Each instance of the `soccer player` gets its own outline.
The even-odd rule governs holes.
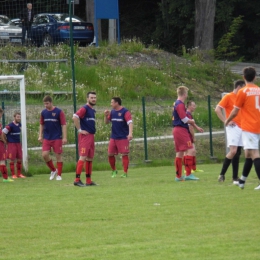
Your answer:
[[[185,167],[186,175],[184,179],[182,176],[182,163],[184,152],[188,150],[193,149],[192,139],[191,135],[189,131],[189,125],[195,127],[200,133],[202,129],[198,127],[195,123],[194,119],[189,119],[186,114],[186,109],[184,103],[188,96],[188,88],[184,86],[177,87],[177,95],[178,97],[174,104],[172,115],[173,135],[176,153],[175,164],[176,172],[176,176],[175,181],[194,180],[199,180],[191,173],[193,162],[192,160],[187,160],[185,163]]]
[[[14,121],[7,125],[2,131],[2,139],[7,146],[7,157],[10,161],[10,168],[12,176],[13,179],[20,178],[27,178],[21,173],[22,167],[22,148],[20,140],[21,130],[21,114],[19,111],[15,111],[14,115]],[[15,161],[16,163],[16,168],[17,172],[15,175]]]
[[[189,151],[185,152],[183,159],[184,163],[184,165],[189,164],[187,163],[190,159],[192,162],[192,168],[191,173],[198,172],[203,172],[203,170],[201,170],[197,169],[196,164],[196,157],[195,138],[195,131],[193,126],[191,125],[189,125],[189,129],[192,139],[193,148],[188,150]],[[193,118],[192,114],[195,110],[196,109],[196,105],[194,101],[189,101],[187,102],[186,113],[187,117],[192,120]],[[202,131],[203,133],[203,129],[199,127],[201,133]]]
[[[226,156],[224,160],[223,164],[218,180],[220,182],[224,182],[225,178],[225,174],[229,167],[230,163],[232,163],[233,173],[233,183],[238,180],[239,160],[241,154],[241,150],[243,145],[242,139],[241,118],[241,113],[239,112],[237,116],[230,122],[226,128],[227,142],[228,148],[229,146],[229,151]],[[238,80],[234,82],[234,90],[223,97],[216,107],[215,111],[220,120],[224,123],[226,119],[230,114],[233,109],[237,94],[240,89],[245,86],[245,82],[242,80]],[[226,118],[223,113],[225,111]]]
[[[87,104],[80,108],[73,116],[74,124],[78,132],[78,147],[80,156],[76,168],[76,177],[74,183],[75,186],[83,187],[88,186],[93,186],[98,185],[91,180],[92,170],[92,163],[94,155],[95,147],[94,136],[96,131],[95,124],[95,114],[96,112],[93,107],[96,105],[96,92],[91,91],[87,93]],[[86,185],[82,183],[80,177],[84,164],[85,162],[86,180]]]
[[[120,97],[113,97],[111,100],[111,105],[112,109],[111,111],[105,110],[104,113],[105,116],[103,121],[107,124],[111,122],[112,124],[112,128],[111,135],[108,148],[108,158],[110,165],[112,169],[112,178],[116,177],[117,173],[116,166],[116,160],[115,155],[122,154],[122,161],[124,172],[120,177],[126,178],[128,173],[129,159],[128,155],[129,153],[129,141],[131,141],[133,137],[133,125],[132,116],[129,110],[122,106],[122,101]]]
[[[253,164],[254,164],[255,170],[259,180],[260,180],[260,158],[258,149],[260,137],[260,89],[257,85],[253,84],[256,77],[256,70],[252,67],[245,67],[243,73],[244,79],[246,83],[245,87],[239,90],[237,94],[236,100],[232,111],[229,116],[225,122],[225,125],[228,126],[231,121],[235,118],[240,110],[241,116],[241,121],[242,137],[245,154],[245,161],[244,166],[241,177],[235,184],[239,186],[242,190],[244,188],[247,177],[248,177]],[[260,184],[254,189],[256,190],[260,190]]]
[[[2,125],[0,122],[0,172],[2,173],[3,181],[4,182],[12,182],[13,180],[9,178],[8,177],[8,173],[7,168],[5,164],[6,156],[6,150],[4,141],[2,139]],[[0,119],[1,119],[4,112],[2,108],[0,108]]]
[[[56,180],[62,180],[61,174],[62,175],[63,162],[62,157],[62,145],[67,144],[67,131],[66,120],[64,112],[59,108],[54,106],[53,102],[51,97],[47,95],[43,99],[43,101],[45,108],[41,113],[40,118],[39,138],[38,139],[42,144],[42,156],[46,164],[51,171],[49,180],[53,180],[56,175]],[[50,156],[50,152],[52,148],[54,152],[56,157],[57,164],[55,169],[52,158]]]

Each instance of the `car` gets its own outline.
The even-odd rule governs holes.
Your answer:
[[[57,43],[70,43],[70,21],[69,14],[65,13],[42,13],[34,16],[33,23],[31,27],[31,39],[32,43],[34,43],[38,46],[50,46]],[[94,28],[92,23],[86,22],[74,15],[72,17],[72,24],[73,28],[72,32],[73,36],[73,41],[83,45],[85,45],[93,42],[94,36]]]
[[[22,29],[14,25],[8,17],[4,15],[0,15],[0,44],[3,45],[7,44],[8,43],[18,44],[22,44]]]
[[[15,25],[19,27],[22,27],[22,23],[20,18],[15,18],[11,19],[11,22]]]

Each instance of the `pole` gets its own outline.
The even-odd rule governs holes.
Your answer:
[[[2,119],[2,128],[6,127],[5,126],[5,115],[3,112]],[[4,102],[3,100],[2,102],[2,109],[4,110],[5,109]]]
[[[145,97],[142,97],[142,101],[143,115],[143,124],[144,138],[144,142],[145,158],[145,162],[148,161],[148,156],[147,141],[146,125],[146,120],[145,105]]]
[[[71,57],[71,61],[72,79],[73,99],[74,111],[74,114],[76,111],[76,92],[75,79],[75,75],[74,58],[74,46],[73,41],[72,18],[72,0],[70,0],[69,5],[70,26],[70,41]],[[76,151],[76,160],[77,162],[79,158],[78,153],[78,134],[76,128],[74,129],[75,133]]]
[[[212,126],[211,111],[211,99],[209,94],[208,97],[208,105],[209,121],[209,132],[210,136],[209,134],[210,138],[210,157],[213,158],[213,149],[212,134]]]

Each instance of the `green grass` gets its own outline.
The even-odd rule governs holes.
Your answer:
[[[243,191],[231,184],[231,172],[227,172],[227,181],[221,185],[217,180],[221,164],[213,165],[199,165],[199,169],[204,169],[205,173],[199,173],[200,181],[178,183],[174,182],[174,167],[151,167],[135,169],[130,168],[128,179],[110,178],[110,171],[98,172],[93,172],[93,179],[101,186],[80,188],[73,186],[74,173],[63,174],[62,182],[48,180],[49,175],[36,175],[30,178],[16,180],[12,183],[0,183],[1,207],[1,228],[0,259],[55,259],[110,259],[115,260],[138,259],[206,259],[259,259],[259,234],[257,221],[259,214],[259,191],[253,191],[257,184],[257,180],[253,171]]]

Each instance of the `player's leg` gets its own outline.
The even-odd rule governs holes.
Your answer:
[[[0,141],[0,171],[2,175],[3,179],[3,182],[9,182],[13,181],[12,179],[8,178],[8,173],[7,168],[5,163],[6,157],[6,151],[4,143]]]
[[[55,166],[54,166],[52,158],[50,157],[50,153],[52,145],[52,141],[44,139],[43,141],[42,148],[42,156],[46,164],[50,170],[51,171],[50,176],[50,181],[51,179],[52,181],[57,173]]]
[[[86,164],[85,170],[86,172],[86,186],[93,186],[98,185],[94,182],[93,182],[91,177],[92,175],[92,167],[93,161],[95,150],[94,135],[89,135],[88,138],[88,146],[89,148],[87,153]]]
[[[26,178],[22,173],[22,148],[21,143],[16,143],[16,152],[17,150],[16,158],[17,160],[16,161],[17,177],[20,178]]]
[[[237,150],[236,153],[232,159],[232,164],[233,174],[232,179],[233,177],[233,181],[237,181],[238,179],[239,163],[242,147],[240,145],[238,148],[237,146]]]
[[[129,146],[129,140],[127,139],[122,139],[120,140],[115,140],[115,143],[119,154],[120,153],[122,156],[122,161],[123,169],[124,173],[120,176],[123,178],[127,177],[128,176],[129,158],[129,151],[130,153]]]
[[[14,143],[8,143],[7,148],[7,159],[11,160],[10,161],[9,163],[11,174],[13,179],[16,179],[17,177],[15,173],[15,167],[16,151],[16,147]]]
[[[53,141],[53,150],[55,154],[56,158],[57,165],[56,166],[56,174],[57,172],[56,180],[62,180],[62,176],[61,178],[63,165],[62,155],[63,151],[62,146],[62,139],[58,139]]]
[[[110,166],[112,170],[111,178],[112,176],[112,178],[116,177],[117,173],[116,166],[116,159],[115,155],[119,154],[118,153],[117,147],[116,144],[116,140],[114,139],[110,139],[108,147],[108,159]]]

